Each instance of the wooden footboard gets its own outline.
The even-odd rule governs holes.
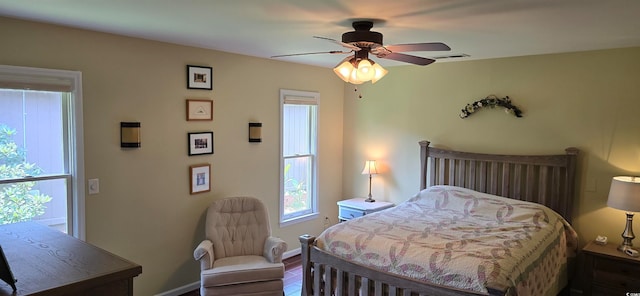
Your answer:
[[[409,278],[396,275],[373,269],[351,262],[342,259],[325,252],[315,246],[315,237],[308,235],[299,236],[301,244],[301,249],[303,276],[302,296],[321,295],[329,296],[333,295],[338,296],[373,295],[379,296],[386,295],[399,295],[407,296],[414,295],[441,295],[445,296],[476,295],[483,295],[476,293],[453,289],[448,287],[416,281]],[[507,295],[505,288],[488,288],[490,295]]]

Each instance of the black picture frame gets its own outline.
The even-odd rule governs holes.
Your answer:
[[[212,67],[202,66],[187,65],[187,89],[194,89],[213,90],[213,78],[212,74],[213,72]]]
[[[191,156],[195,155],[214,154],[214,141],[213,132],[192,132],[188,134],[188,155]]]

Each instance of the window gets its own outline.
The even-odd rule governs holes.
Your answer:
[[[6,66],[0,66],[0,206],[2,210],[0,214],[0,224],[28,221],[36,221],[84,240],[84,208],[82,120],[81,72]]]
[[[292,222],[315,218],[317,214],[317,172],[318,168],[317,153],[317,137],[318,115],[319,94],[315,92],[308,92],[288,90],[280,90],[281,110],[281,147],[280,202],[280,222],[282,226]]]

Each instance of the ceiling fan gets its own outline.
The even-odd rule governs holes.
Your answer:
[[[341,41],[326,37],[312,36],[316,38],[331,41],[344,47],[351,50],[347,51],[341,51],[337,50],[333,51],[278,55],[271,58],[316,54],[355,54],[344,59],[333,70],[343,81],[354,84],[360,84],[367,81],[374,83],[389,72],[383,68],[368,57],[369,53],[379,58],[388,59],[423,66],[433,63],[434,59],[405,54],[401,52],[424,51],[447,51],[451,48],[443,43],[438,42],[389,45],[383,45],[383,36],[380,32],[370,31],[373,27],[373,21],[367,20],[359,20],[352,23],[354,30],[343,33]]]

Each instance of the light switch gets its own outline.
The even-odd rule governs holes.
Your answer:
[[[88,182],[88,190],[89,194],[98,194],[99,192],[99,179],[89,179]]]

